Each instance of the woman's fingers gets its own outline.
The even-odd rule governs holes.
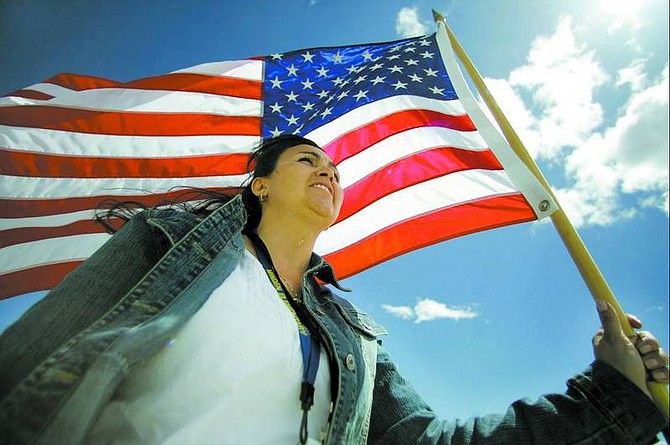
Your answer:
[[[635,343],[636,348],[640,354],[651,380],[661,383],[668,383],[670,380],[670,373],[668,369],[668,356],[660,347],[658,342],[654,336],[648,332],[642,331],[638,333],[638,339]]]
[[[634,315],[630,314],[626,314],[628,320],[632,328],[639,329],[642,327],[642,322]]]

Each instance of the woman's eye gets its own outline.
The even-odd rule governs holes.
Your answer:
[[[303,157],[299,159],[299,162],[304,162],[305,160],[308,164],[313,165],[314,162],[312,158],[308,157]]]

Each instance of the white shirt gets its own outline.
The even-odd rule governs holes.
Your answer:
[[[171,342],[159,353],[132,371],[109,405],[105,408],[88,438],[89,444],[152,444],[175,445],[193,444],[242,445],[292,445],[298,443],[298,434],[302,413],[299,400],[303,363],[297,326],[293,317],[269,281],[263,267],[247,250],[236,268]],[[326,425],[330,402],[330,375],[327,357],[322,349],[315,387],[315,401],[309,413],[309,435],[312,443]]]

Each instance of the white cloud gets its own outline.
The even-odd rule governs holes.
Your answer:
[[[424,299],[417,302],[417,305],[413,308],[416,315],[415,323],[419,323],[425,321],[429,321],[442,318],[455,319],[453,320],[468,319],[476,317],[478,314],[469,308],[453,308],[449,307],[445,304],[429,299]]]
[[[568,186],[555,192],[559,201],[575,226],[604,225],[635,216],[641,207],[656,207],[668,214],[668,69],[667,64],[659,79],[649,87],[644,58],[633,59],[625,68],[619,69],[615,80],[605,72],[593,51],[578,43],[569,17],[563,17],[552,36],[536,38],[532,44],[526,64],[511,71],[508,79],[486,79],[487,85],[531,154],[537,159],[549,161],[558,168],[563,167]],[[603,106],[594,99],[596,89],[606,86],[614,88],[629,85],[629,98],[617,115],[605,122]],[[637,194],[638,204],[625,207],[621,198],[626,194]]]
[[[617,87],[628,84],[633,91],[641,91],[645,85],[646,81],[646,74],[644,71],[646,60],[638,58],[633,60],[629,66],[618,71],[615,86]]]
[[[527,107],[520,95],[515,91],[509,81],[504,79],[497,79],[485,78],[484,80],[487,87],[518,135],[533,158],[537,158],[539,154],[540,149],[543,145],[541,135],[536,128],[537,119]],[[482,99],[478,100],[480,106],[487,115],[490,121],[497,125]]]
[[[381,305],[386,312],[403,319],[409,320],[414,319],[414,323],[420,323],[425,321],[429,321],[446,318],[456,320],[475,318],[479,315],[469,307],[450,307],[443,303],[438,302],[431,299],[425,298],[416,302],[414,308],[407,306],[401,306]]]
[[[538,37],[533,43],[527,58],[527,64],[513,70],[510,74],[508,82],[513,87],[529,92],[534,106],[533,111],[539,115],[527,130],[538,134],[532,139],[537,145],[531,148],[532,153],[542,158],[553,160],[564,153],[567,147],[581,144],[603,121],[603,108],[593,100],[594,90],[605,83],[609,78],[595,58],[594,53],[576,42],[570,17],[562,17],[554,34],[548,37]]]
[[[393,315],[403,319],[412,319],[414,316],[414,312],[412,308],[408,306],[395,306],[383,304],[382,307],[385,311]]]
[[[559,200],[575,225],[607,225],[619,219],[634,217],[639,209],[622,207],[620,200],[622,194],[638,193],[638,205],[642,207],[655,207],[668,214],[668,149],[668,69],[666,65],[660,80],[638,93],[632,95],[615,123],[600,133],[595,133],[583,144],[575,148],[565,159],[566,174],[574,181],[569,190],[558,190]]]
[[[631,96],[623,111],[614,124],[601,134],[595,134],[583,145],[575,149],[566,160],[566,171],[575,178],[577,188],[590,189],[599,194],[631,193],[641,193],[639,205],[656,207],[668,214],[668,165],[669,161],[668,122],[668,67],[667,64],[660,78],[651,86]],[[622,209],[624,216],[631,214],[631,209]]]
[[[396,33],[401,37],[414,37],[427,34],[428,26],[419,20],[418,12],[418,8],[414,7],[402,7],[398,13],[396,19]]]
[[[639,17],[639,10],[642,5],[641,1],[619,0],[600,0],[598,3],[599,11],[608,22],[608,34],[613,34],[622,28],[635,29],[639,28],[641,24]]]

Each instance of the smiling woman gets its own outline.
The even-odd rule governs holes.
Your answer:
[[[387,332],[370,317],[331,291],[325,284],[342,290],[330,265],[312,251],[318,237],[337,218],[343,198],[338,172],[329,156],[309,139],[288,135],[265,140],[251,156],[252,174],[241,195],[218,196],[184,210],[156,208],[135,213],[111,239],[0,337],[0,444],[179,444],[183,443],[258,444],[410,444],[637,443],[647,443],[664,424],[662,415],[645,392],[645,376],[667,383],[667,358],[652,335],[641,332],[634,345],[623,335],[617,317],[608,305],[598,307],[604,328],[593,339],[596,361],[588,370],[569,380],[567,393],[543,396],[535,402],[517,400],[506,413],[459,422],[440,420],[400,373],[379,339]]]
[[[273,221],[284,220],[288,226],[303,223],[302,213],[308,221],[316,216],[323,218],[324,229],[334,222],[340,210],[343,195],[336,167],[324,152],[313,146],[305,144],[301,144],[286,150],[277,163],[274,172],[264,177],[255,177],[251,183],[251,190],[256,196],[263,197],[262,201],[263,213],[269,215],[264,221]],[[286,209],[300,214],[286,214]],[[310,212],[317,212],[313,216]]]

